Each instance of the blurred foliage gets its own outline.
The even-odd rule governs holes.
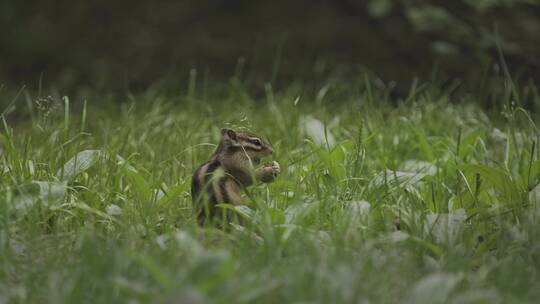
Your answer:
[[[169,85],[178,86],[179,81],[189,77],[189,70],[194,68],[205,81],[229,78],[233,75],[256,87],[263,87],[266,82],[277,84],[300,79],[321,79],[329,76],[354,74],[361,70],[371,71],[386,82],[395,81],[400,88],[408,88],[413,77],[443,79],[457,78],[474,80],[503,75],[502,62],[497,48],[501,50],[513,76],[524,79],[539,79],[540,55],[540,0],[470,0],[450,1],[404,0],[274,1],[270,2],[233,0],[135,1],[27,1],[21,0],[0,2],[0,81],[4,83],[36,85],[42,75],[45,83],[64,90],[79,87],[128,90],[143,89],[150,84],[167,79]]]

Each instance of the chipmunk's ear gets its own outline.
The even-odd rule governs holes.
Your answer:
[[[234,145],[238,145],[237,137],[237,133],[234,130],[226,128],[222,128],[221,131],[222,138],[231,142],[233,146]]]

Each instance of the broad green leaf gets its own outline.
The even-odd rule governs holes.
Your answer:
[[[464,171],[471,173],[477,173],[481,175],[482,180],[488,183],[499,195],[506,203],[518,203],[521,199],[520,191],[511,177],[507,172],[500,169],[496,168],[489,167],[485,165],[473,164],[463,164],[461,166]]]
[[[379,173],[374,177],[370,183],[370,187],[377,187],[384,186],[385,182],[389,187],[393,188],[398,187],[406,187],[414,185],[422,180],[427,174],[423,173],[414,173],[397,171],[387,170]]]
[[[79,203],[75,205],[75,207],[82,210],[95,215],[103,219],[104,219],[118,223],[118,221],[111,215],[95,208],[93,208],[84,203]]]
[[[411,236],[406,240],[409,242],[413,244],[418,245],[423,248],[427,250],[430,253],[437,258],[440,258],[444,253],[444,249],[439,246],[433,243],[415,236]]]
[[[89,169],[99,160],[100,156],[104,154],[104,152],[100,150],[85,150],[78,153],[72,158],[68,161],[65,164],[57,173],[56,175],[58,179],[66,181],[70,180],[74,178],[79,174]]]
[[[232,204],[224,203],[220,203],[222,204],[217,204],[216,207],[228,210],[231,210],[235,212],[245,218],[250,220],[254,220],[253,219],[255,215],[255,211],[247,206],[243,205],[239,205],[237,206]]]
[[[361,201],[352,201],[347,203],[346,214],[349,216],[350,220],[354,222],[363,221],[368,217],[370,211],[371,205],[370,203],[364,200],[359,200]]]
[[[310,210],[311,204],[307,203],[297,203],[295,204],[290,205],[285,209],[284,213],[285,217],[285,222],[290,224],[294,222],[294,220],[302,214],[306,212],[306,210]]]
[[[312,116],[308,116],[303,118],[302,123],[303,121],[303,126],[306,133],[314,142],[320,146],[326,146],[327,143],[329,147],[334,147],[335,143],[334,136],[327,130],[322,122]]]
[[[313,212],[318,206],[320,204],[316,203],[297,203],[289,206],[285,209],[284,213],[285,219],[285,223],[291,224],[293,223],[297,223],[306,216]]]
[[[57,182],[35,181],[29,183],[18,187],[19,193],[14,199],[13,202],[14,208],[18,211],[26,212],[26,211],[40,201],[45,206],[51,206],[60,203],[65,197],[67,190],[67,186],[66,182]]]
[[[247,206],[243,205],[238,205],[240,206],[234,206],[234,209],[235,211],[243,216],[248,219],[253,219],[255,214],[255,211]]]
[[[538,204],[539,207],[540,205],[540,184],[539,184],[530,191],[528,195],[529,202],[534,205],[534,204]]]
[[[261,245],[265,244],[264,243],[264,239],[262,238],[258,235],[252,230],[248,229],[243,226],[234,223],[230,223],[231,227],[237,232],[239,233],[247,236],[258,244]]]
[[[477,141],[478,137],[480,140],[485,133],[486,132],[482,129],[478,128],[468,133],[462,140],[460,144],[459,158],[464,159],[470,152],[474,147],[474,145]]]
[[[330,174],[336,181],[340,181],[344,179],[346,175],[346,171],[344,165],[346,150],[342,145],[336,145],[329,153],[327,150],[323,149],[318,150],[318,154],[323,161],[325,165],[328,169]]]
[[[426,223],[427,227],[426,228],[434,237],[437,242],[441,243],[445,243],[454,244],[458,239],[458,237],[463,227],[464,222],[467,216],[465,209],[458,209],[449,213],[437,214],[428,214],[426,218],[427,222]]]
[[[413,172],[422,173],[428,175],[436,175],[438,170],[436,166],[429,162],[410,159],[412,160],[407,160],[402,163],[399,168],[401,170],[407,172]]]
[[[150,186],[146,180],[138,173],[130,170],[126,170],[126,173],[129,181],[130,181],[133,188],[134,189],[138,199],[144,202],[150,202],[150,201],[152,197],[152,190]]]
[[[170,188],[166,193],[160,190],[162,194],[161,197],[158,197],[157,204],[160,208],[161,207],[167,204],[172,200],[178,197],[183,190],[184,190],[183,185],[177,185],[175,186]]]
[[[436,159],[433,150],[432,146],[428,141],[427,137],[421,129],[415,127],[411,127],[418,141],[421,150],[428,161],[432,162]]]
[[[527,182],[529,183],[526,188],[530,189],[534,186],[539,184],[540,182],[540,159],[533,162],[530,167],[530,172],[531,173],[527,172]]]
[[[122,210],[118,205],[115,204],[111,204],[106,207],[106,213],[110,216],[118,216],[122,215],[123,211]]]
[[[281,209],[269,207],[266,210],[270,216],[271,220],[273,224],[281,224],[285,223],[285,216],[284,211],[281,210]]]

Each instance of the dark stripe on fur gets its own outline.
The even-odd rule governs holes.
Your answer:
[[[193,175],[192,179],[191,190],[192,199],[195,201],[199,194],[200,194],[201,188],[202,185],[200,185],[199,176],[201,169],[208,163],[206,162],[205,162],[198,167]]]
[[[211,208],[217,203],[216,201],[216,197],[214,193],[213,188],[211,184],[214,171],[220,166],[220,162],[217,160],[213,160],[209,164],[205,173],[205,185],[207,192],[208,192],[211,204]]]
[[[216,198],[213,190],[212,183],[213,174],[216,169],[220,166],[220,162],[216,159],[214,159],[209,162],[204,173],[204,184],[203,188],[208,194],[208,206],[204,207],[200,210],[197,218],[199,225],[203,226],[207,220],[207,216],[205,208],[208,208],[208,212],[209,212],[208,216],[213,217],[215,213]]]
[[[205,174],[206,174],[205,183],[208,183],[211,179],[213,172],[220,166],[220,162],[216,159],[217,160],[212,160],[209,164],[207,170]]]
[[[226,187],[226,183],[227,179],[226,177],[222,177],[219,182],[219,187],[221,195],[223,199],[223,203],[231,203],[228,194]]]

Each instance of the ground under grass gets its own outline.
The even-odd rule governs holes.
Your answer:
[[[537,125],[526,111],[502,100],[498,111],[485,111],[476,106],[450,100],[444,93],[418,93],[397,105],[388,105],[383,95],[366,90],[354,91],[346,98],[326,96],[323,90],[311,100],[291,92],[279,94],[268,91],[266,97],[255,100],[236,90],[222,98],[198,97],[163,97],[153,92],[102,108],[103,100],[74,101],[31,97],[13,103],[22,114],[16,117],[5,110],[0,138],[0,303],[535,303],[540,297],[540,168]],[[246,128],[268,139],[275,148],[275,159],[281,163],[282,173],[276,182],[250,188],[247,206],[237,211],[244,221],[225,230],[197,227],[189,193],[191,175],[198,164],[209,157],[218,141],[220,127]]]

